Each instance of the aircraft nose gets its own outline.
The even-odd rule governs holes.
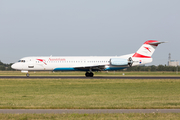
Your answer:
[[[13,69],[15,69],[15,64],[12,64],[11,67]]]
[[[12,66],[11,64],[11,68],[14,69],[18,69],[18,66],[15,62]]]

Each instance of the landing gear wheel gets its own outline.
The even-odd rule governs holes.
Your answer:
[[[87,77],[93,77],[95,75],[91,72],[86,72],[85,75]]]
[[[85,74],[86,77],[89,77],[89,73],[87,71]]]
[[[28,78],[30,76],[28,72],[26,75]]]
[[[88,73],[91,75],[88,76],[93,77],[94,74],[92,72]]]

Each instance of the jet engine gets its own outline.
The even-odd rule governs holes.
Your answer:
[[[133,63],[133,62],[131,57],[127,59],[121,58],[111,58],[110,60],[110,64],[113,66],[127,66],[131,67]]]

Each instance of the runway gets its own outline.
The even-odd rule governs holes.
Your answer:
[[[172,76],[173,77],[169,76],[96,76],[92,77],[78,76],[32,76],[28,77],[24,76],[0,76],[0,79],[180,79],[180,77],[176,76],[178,77]]]
[[[7,114],[23,114],[27,113],[32,114],[45,114],[49,113],[50,115],[50,113],[55,114],[68,114],[66,113],[70,114],[74,113],[83,114],[92,114],[109,113],[180,113],[180,109],[0,109],[0,113]]]

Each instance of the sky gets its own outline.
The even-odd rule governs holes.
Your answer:
[[[13,63],[24,57],[31,56],[109,56],[117,56],[133,53],[137,51],[145,41],[149,40],[168,41],[168,43],[160,44],[153,55],[153,61],[150,65],[163,65],[167,64],[169,52],[170,53],[172,60],[180,60],[179,50],[180,52],[180,6],[180,0],[0,0],[0,60],[5,63]]]

